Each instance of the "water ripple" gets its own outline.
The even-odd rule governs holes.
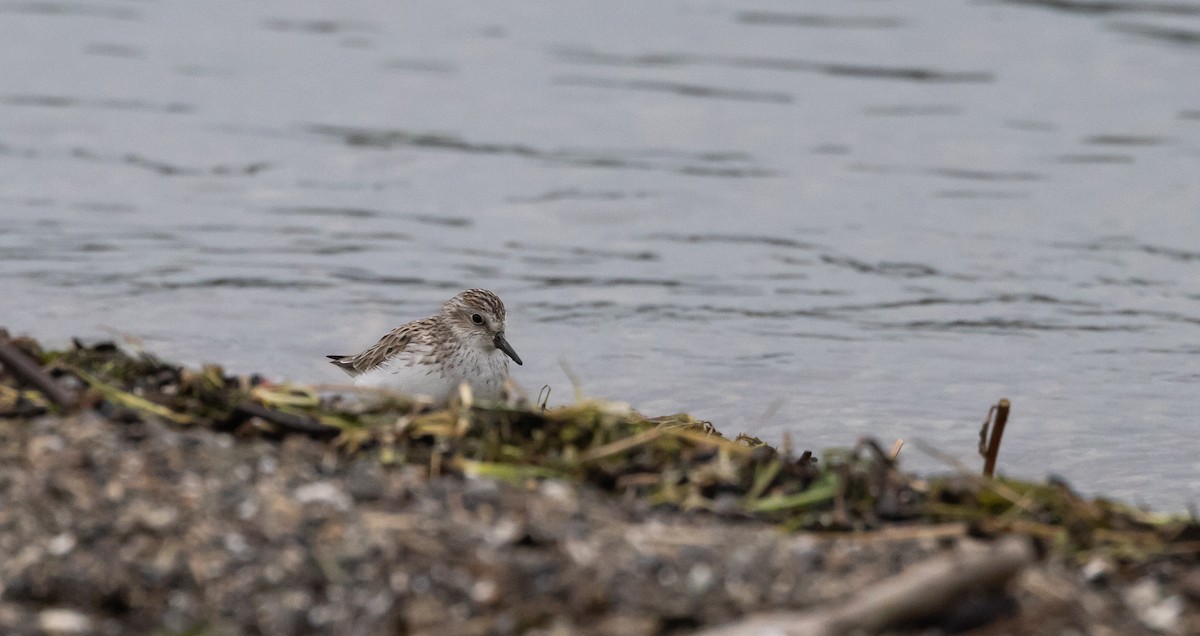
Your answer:
[[[689,243],[717,243],[762,245],[774,247],[783,247],[801,249],[814,249],[815,245],[797,240],[774,236],[756,235],[722,234],[688,234],[666,233],[654,233],[646,236],[647,239],[662,240]]]
[[[1192,3],[1170,2],[1132,2],[1117,0],[1000,0],[1009,4],[1029,5],[1067,12],[1100,15],[1114,13],[1154,13],[1183,16],[1200,15],[1200,6]]]
[[[857,163],[849,166],[852,171],[874,174],[920,174],[955,179],[986,181],[1002,181],[1025,182],[1041,181],[1047,178],[1043,174],[1027,171],[1012,171],[955,167],[931,166],[927,167],[898,165]]]
[[[474,223],[470,218],[453,216],[442,216],[426,214],[391,212],[373,209],[353,207],[321,206],[279,206],[269,210],[270,214],[324,217],[338,217],[358,219],[372,219],[382,217],[407,220],[418,223],[448,227],[469,227]]]
[[[660,80],[620,79],[573,75],[553,77],[551,82],[558,85],[668,93],[682,96],[782,104],[790,104],[795,100],[791,94],[781,92],[717,87],[704,85],[673,82]]]
[[[421,277],[413,277],[381,275],[362,268],[344,268],[328,271],[329,275],[336,279],[348,282],[363,283],[370,285],[393,286],[445,286]]]
[[[1077,310],[1068,312],[1074,315],[1094,317],[1101,316],[1144,317],[1153,318],[1167,322],[1194,325],[1200,325],[1200,317],[1181,313],[1157,310],[1129,309],[1117,309],[1115,310]]]
[[[937,306],[977,306],[995,304],[1042,304],[1069,307],[1100,307],[1098,303],[1081,300],[1067,300],[1045,294],[1029,293],[1019,294],[1012,293],[978,297],[958,298],[931,296],[906,300],[830,306],[821,310],[827,312],[853,312]]]
[[[67,95],[41,94],[9,94],[0,96],[0,104],[20,107],[73,108],[127,111],[144,111],[174,114],[187,114],[195,111],[195,107],[190,104],[179,102],[156,103],[140,99],[120,98],[89,98]]]
[[[950,199],[979,200],[1010,200],[1027,199],[1031,198],[1032,194],[1028,192],[1015,191],[993,190],[989,191],[985,190],[951,189],[935,191],[932,196],[936,198]]]
[[[904,21],[894,17],[872,16],[850,16],[804,13],[796,13],[761,11],[741,11],[736,14],[736,21],[743,24],[759,25],[809,27],[844,29],[889,29],[898,28],[904,25]]]
[[[450,62],[433,59],[399,58],[395,58],[381,63],[380,68],[386,71],[426,73],[444,75],[450,75],[457,72],[456,66]]]
[[[705,65],[731,68],[813,73],[856,78],[901,80],[925,83],[989,83],[994,81],[994,74],[986,71],[950,71],[928,68],[840,62],[820,62],[787,58],[755,56],[709,56],[681,53],[660,53],[628,54],[609,53],[571,47],[555,47],[549,52],[560,61],[569,63],[624,67],[659,67],[693,65]]]
[[[1112,153],[1081,153],[1077,154],[1065,154],[1055,157],[1055,161],[1064,164],[1131,164],[1135,162],[1135,158],[1131,155]]]
[[[1074,332],[1144,332],[1148,327],[1136,325],[1072,324],[1019,319],[989,318],[976,320],[960,319],[943,321],[939,320],[920,320],[895,323],[875,322],[873,326],[892,329],[934,331],[960,331],[1002,334],[1019,334],[1023,332],[1044,332],[1051,331]]]
[[[555,324],[593,321],[600,318],[609,319],[613,317],[613,309],[618,306],[614,301],[606,300],[588,301],[582,300],[577,302],[565,303],[539,302],[528,302],[523,304],[522,308],[530,314],[534,321]]]
[[[946,104],[899,104],[901,105],[867,107],[863,111],[864,115],[873,116],[893,117],[954,116],[961,115],[964,111],[963,107]]]
[[[660,256],[655,252],[646,250],[628,251],[568,246],[540,245],[510,241],[505,243],[506,248],[520,251],[546,253],[561,255],[561,258],[547,257],[547,261],[578,265],[588,263],[582,259],[601,260],[619,260],[645,262],[660,260]]]
[[[840,267],[848,268],[860,273],[875,274],[891,277],[912,278],[938,276],[943,275],[938,270],[930,266],[918,263],[881,261],[876,263],[870,263],[850,257],[843,257],[828,255],[821,255],[821,262]]]
[[[1137,135],[1103,134],[1090,136],[1083,140],[1085,144],[1096,145],[1137,146],[1151,146],[1160,145],[1166,142],[1166,138],[1153,136]]]
[[[252,276],[222,276],[190,281],[161,281],[141,283],[135,285],[143,291],[173,290],[199,288],[228,288],[251,289],[293,290],[307,290],[333,287],[332,282],[298,279],[291,280]]]
[[[310,20],[285,18],[272,18],[263,22],[262,28],[269,31],[284,32],[294,32],[323,35],[328,35],[346,33],[372,33],[378,30],[368,22],[363,22],[327,19],[314,19]]]
[[[27,1],[25,2],[7,2],[0,5],[0,13],[55,16],[63,15],[70,16],[94,17],[125,21],[141,19],[142,15],[139,11],[125,7],[101,7],[91,4],[67,2],[47,2]]]
[[[681,281],[670,279],[659,279],[624,277],[616,277],[606,278],[583,276],[524,276],[519,279],[530,282],[535,282],[548,287],[576,286],[595,287],[622,287],[626,286],[676,288],[686,284]]]
[[[1055,242],[1051,245],[1059,248],[1099,252],[1138,252],[1179,262],[1187,262],[1200,261],[1200,251],[1177,248],[1138,242],[1126,237],[1108,237],[1099,240],[1079,243],[1071,242]]]
[[[151,159],[135,153],[97,152],[85,147],[75,146],[65,153],[53,152],[41,152],[31,148],[17,149],[0,144],[0,154],[9,155],[16,155],[26,158],[46,157],[63,155],[76,160],[93,163],[126,165],[150,170],[165,176],[252,176],[272,166],[265,162],[252,162],[240,165],[218,164],[201,167],[185,166],[155,159]]]
[[[584,167],[644,170],[663,170],[690,175],[742,178],[774,176],[774,172],[755,165],[750,155],[744,152],[686,153],[676,151],[638,150],[622,152],[568,149],[544,150],[528,144],[481,142],[471,142],[452,135],[432,133],[413,133],[401,130],[314,124],[306,127],[306,131],[321,136],[335,138],[348,145],[378,148],[413,147],[478,154],[507,155]]]
[[[510,203],[527,204],[536,204],[553,203],[561,201],[603,201],[638,200],[659,196],[659,192],[642,190],[629,192],[617,190],[603,190],[587,191],[574,188],[568,189],[551,190],[538,195],[523,197],[512,196],[505,200]]]

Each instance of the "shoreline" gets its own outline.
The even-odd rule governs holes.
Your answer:
[[[1200,633],[1200,528],[1193,519],[1165,519],[1110,502],[1081,499],[1062,484],[1039,484],[966,475],[926,478],[906,474],[873,442],[821,458],[781,451],[751,438],[725,439],[710,424],[682,415],[648,418],[613,404],[591,401],[544,411],[531,405],[459,405],[425,412],[402,400],[381,399],[370,406],[299,387],[225,375],[217,366],[191,370],[103,345],[45,353],[30,339],[1,341],[36,363],[21,376],[7,361],[0,368],[0,488],[5,504],[0,520],[0,631],[7,633],[385,633],[674,634],[760,628],[770,612],[789,612],[783,624],[845,628],[846,613],[889,619],[854,627],[874,633],[921,633],[981,627],[1016,633],[1113,630],[1119,633]],[[913,599],[888,597],[893,606],[861,605],[905,577],[927,571],[922,590],[965,574],[934,607],[916,607]],[[985,556],[1012,557],[1000,566]]]

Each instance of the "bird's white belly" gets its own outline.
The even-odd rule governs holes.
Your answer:
[[[504,360],[482,354],[466,354],[432,364],[418,360],[412,364],[410,359],[394,358],[355,378],[355,386],[384,389],[416,397],[421,396],[432,399],[435,404],[443,404],[456,395],[460,384],[465,382],[470,385],[475,399],[489,401],[500,399],[503,382],[507,376],[507,366]]]

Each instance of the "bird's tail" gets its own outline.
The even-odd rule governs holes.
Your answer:
[[[326,357],[330,359],[331,363],[335,365],[353,377],[353,376],[358,375],[351,362],[353,356],[341,355],[327,355]]]

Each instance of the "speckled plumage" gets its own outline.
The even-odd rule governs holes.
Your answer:
[[[445,302],[437,315],[403,324],[384,335],[376,344],[359,354],[350,356],[334,355],[328,356],[334,364],[354,377],[356,386],[390,389],[411,395],[426,395],[436,403],[445,403],[463,382],[469,384],[478,400],[495,400],[501,397],[503,384],[508,375],[508,360],[523,363],[504,337],[506,312],[502,301],[491,291],[470,288]]]

